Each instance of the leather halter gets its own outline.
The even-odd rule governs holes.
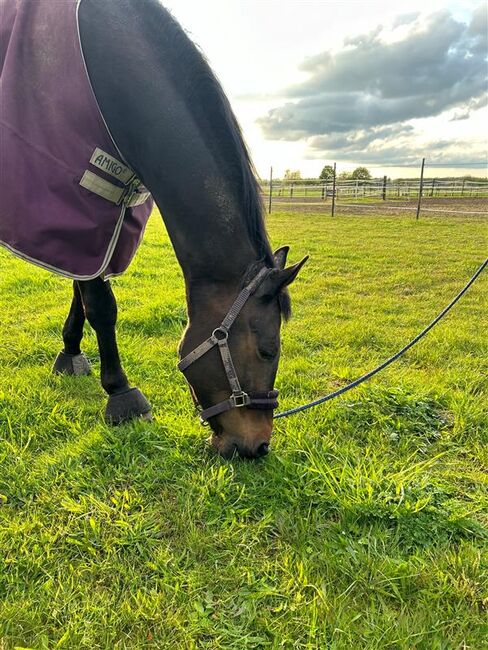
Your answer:
[[[246,392],[242,390],[233,362],[228,343],[229,330],[249,298],[256,290],[268,275],[272,269],[263,268],[245,288],[239,294],[219,326],[212,332],[211,336],[198,346],[181,360],[178,365],[179,370],[184,373],[188,367],[214,347],[218,345],[224,368],[232,392],[229,398],[214,405],[200,412],[200,420],[205,425],[210,418],[234,408],[247,407],[253,409],[271,410],[278,407],[277,398],[279,394],[277,390],[266,392]]]

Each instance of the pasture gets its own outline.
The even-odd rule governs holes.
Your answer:
[[[119,302],[119,343],[130,381],[141,388],[152,403],[156,421],[111,428],[101,421],[105,398],[96,376],[77,378],[51,376],[50,368],[61,345],[61,328],[69,306],[71,283],[0,252],[0,649],[47,649],[304,649],[439,650],[486,647],[487,400],[488,352],[486,317],[488,278],[486,272],[442,323],[401,360],[362,387],[322,407],[277,423],[270,454],[263,462],[223,461],[212,453],[205,442],[206,432],[197,422],[183,377],[175,369],[177,343],[185,321],[183,280],[161,221],[153,214],[145,241],[129,271],[113,283]],[[435,316],[468,280],[486,255],[487,227],[482,217],[427,216],[416,222],[412,217],[371,214],[338,216],[275,212],[268,221],[273,245],[291,244],[292,262],[309,252],[311,259],[292,288],[294,316],[284,328],[282,358],[278,381],[283,409],[309,400],[350,381],[397,350]],[[83,346],[98,373],[96,339],[87,328]]]

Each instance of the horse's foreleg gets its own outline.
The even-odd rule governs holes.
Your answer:
[[[96,333],[99,348],[101,365],[101,382],[104,389],[109,395],[105,416],[107,421],[116,424],[138,417],[150,418],[151,408],[143,394],[136,388],[130,388],[126,375],[122,368],[116,340],[115,328],[117,319],[117,304],[109,282],[98,279],[78,283],[87,318]]]
[[[58,373],[73,375],[88,375],[91,371],[90,363],[80,349],[80,343],[83,336],[83,328],[85,320],[85,316],[79,288],[75,281],[73,284],[73,297],[69,313],[64,325],[62,335],[63,335],[64,349],[56,359],[53,370]]]

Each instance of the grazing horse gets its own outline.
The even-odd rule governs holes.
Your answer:
[[[226,96],[204,57],[165,8],[156,0],[78,0],[76,16],[83,62],[103,121],[124,162],[150,192],[160,210],[185,279],[188,321],[179,349],[181,370],[185,373],[194,400],[212,430],[211,444],[224,456],[260,457],[268,452],[277,393],[273,388],[280,354],[280,325],[291,314],[287,287],[296,277],[305,260],[286,268],[287,246],[272,253],[265,229],[260,191],[242,134]],[[101,360],[101,384],[109,396],[105,418],[114,424],[150,414],[150,406],[138,388],[131,388],[121,365],[116,339],[117,304],[106,274],[88,279],[64,272],[75,279],[71,307],[63,329],[64,348],[55,364],[55,371],[76,375],[89,373],[89,363],[80,350],[85,318],[96,332]]]

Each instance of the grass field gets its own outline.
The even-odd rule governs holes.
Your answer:
[[[0,252],[0,648],[67,649],[362,649],[441,650],[486,648],[487,566],[487,412],[488,340],[486,336],[487,272],[447,318],[408,355],[370,382],[323,407],[277,423],[271,454],[263,462],[223,461],[212,453],[196,420],[184,381],[175,368],[177,343],[185,318],[182,276],[161,223],[154,214],[144,243],[128,274],[114,282],[120,310],[119,341],[127,372],[153,403],[155,422],[110,428],[102,423],[104,396],[97,377],[72,378],[51,376],[50,367],[61,345],[60,331],[70,300],[70,283]],[[480,218],[440,217],[415,219],[372,215],[331,217],[274,213],[269,224],[273,244],[292,243],[292,261],[309,252],[312,257],[292,289],[295,316],[284,329],[283,354],[278,380],[283,408],[291,406],[340,386],[383,360],[418,332],[455,295],[486,256],[487,224]],[[83,346],[98,373],[96,340],[87,330]]]

